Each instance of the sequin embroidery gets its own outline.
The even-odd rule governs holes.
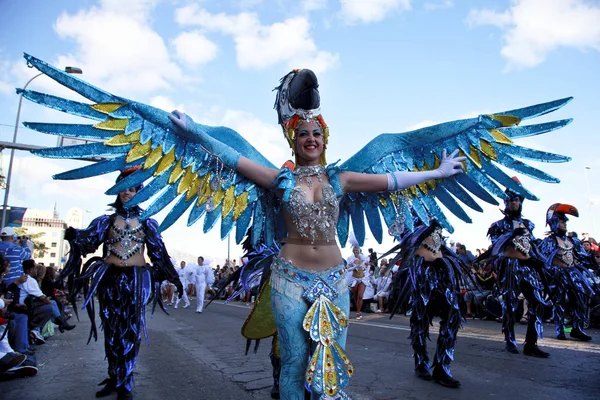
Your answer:
[[[329,183],[324,183],[322,190],[322,200],[312,203],[306,202],[305,197],[305,189],[301,186],[296,186],[292,189],[289,202],[284,203],[286,211],[290,214],[300,236],[313,241],[322,238],[328,241],[334,239],[335,235],[336,224],[339,212],[339,204],[333,188]]]

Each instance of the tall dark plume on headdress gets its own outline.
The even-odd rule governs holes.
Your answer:
[[[280,81],[280,86],[276,87],[277,93],[276,99],[274,107],[277,111],[278,115],[278,121],[282,126],[294,115],[296,110],[300,109],[305,110],[312,110],[320,107],[320,99],[318,79],[313,71],[306,69],[294,70],[283,77]]]

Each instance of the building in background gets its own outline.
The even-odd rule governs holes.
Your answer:
[[[27,229],[28,234],[44,233],[37,241],[45,244],[46,250],[42,252],[34,250],[34,258],[37,262],[42,263],[47,266],[54,266],[60,268],[63,266],[62,258],[65,253],[64,248],[64,233],[67,226],[59,216],[55,206],[54,210],[49,210],[27,209],[24,215],[22,227]]]

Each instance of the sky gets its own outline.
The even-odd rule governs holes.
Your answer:
[[[225,125],[238,131],[277,166],[291,157],[272,106],[279,79],[293,68],[312,68],[319,77],[322,113],[330,128],[329,162],[349,158],[380,133],[398,133],[441,122],[508,110],[571,96],[575,99],[562,109],[533,122],[570,118],[575,122],[563,129],[516,143],[573,157],[568,164],[531,164],[561,179],[561,184],[547,184],[519,176],[524,185],[541,199],[537,202],[526,201],[523,214],[537,225],[535,236],[544,237],[545,210],[556,201],[577,206],[581,216],[570,220],[569,230],[600,234],[600,167],[597,120],[600,110],[600,1],[594,0],[454,0],[246,0],[236,1],[134,0],[20,1],[0,0],[0,141],[11,141],[19,101],[14,89],[23,86],[36,72],[27,67],[22,57],[24,51],[59,67],[76,66],[84,70],[81,78],[116,95],[151,104],[167,111],[182,109],[198,122],[209,125]],[[81,166],[83,162],[42,159],[18,150],[15,157],[9,205],[43,209],[57,208],[63,218],[71,206],[91,210],[85,217],[102,214],[113,199],[103,193],[115,180],[115,174],[78,181],[53,181],[50,175]],[[227,241],[220,241],[218,228],[204,236],[199,223],[187,228],[183,219],[163,233],[167,247],[221,261],[227,254]],[[450,238],[465,243],[470,250],[487,246],[486,227],[503,216],[497,206],[482,204],[484,213],[467,210],[474,222],[470,225],[450,216],[455,231]],[[21,111],[21,121],[81,121],[25,101]],[[17,142],[54,147],[56,138],[19,127]],[[32,82],[28,88],[77,99],[76,95],[43,76]],[[389,237],[380,245],[369,235],[365,245],[385,252],[393,243]],[[2,171],[7,175],[9,151],[2,152]],[[231,258],[239,258],[241,250],[231,239]]]

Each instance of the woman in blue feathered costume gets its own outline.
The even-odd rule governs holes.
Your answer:
[[[578,210],[574,207],[567,204],[556,203],[549,207],[546,216],[546,222],[550,229],[548,236],[541,242],[540,250],[547,259],[547,265],[552,281],[550,285],[553,304],[553,311],[556,328],[556,338],[560,340],[566,340],[564,329],[565,311],[570,311],[573,328],[570,333],[570,337],[584,341],[593,339],[582,330],[587,310],[588,299],[594,295],[594,278],[588,268],[597,268],[592,257],[586,253],[578,239],[566,235],[568,219],[566,215],[579,216]]]
[[[116,209],[112,215],[103,215],[93,220],[87,229],[76,229],[69,227],[65,233],[65,239],[69,241],[71,252],[67,263],[58,279],[68,278],[70,295],[74,297],[82,287],[85,295],[85,306],[92,322],[91,332],[88,341],[92,336],[97,340],[95,318],[94,295],[97,294],[105,341],[105,352],[108,363],[108,378],[100,384],[105,386],[96,393],[96,397],[104,397],[117,390],[118,399],[132,399],[133,370],[136,364],[142,333],[146,335],[145,308],[152,296],[160,302],[160,283],[165,279],[177,285],[179,293],[183,293],[183,288],[158,231],[158,223],[151,218],[143,221],[137,220],[142,211],[138,206],[128,207],[127,203],[141,187],[136,187],[121,191],[112,206]],[[93,257],[81,268],[81,257],[95,252],[99,245],[103,245],[103,257]],[[116,180],[119,182],[136,169],[123,171]],[[144,246],[153,264],[146,264],[144,256]]]

